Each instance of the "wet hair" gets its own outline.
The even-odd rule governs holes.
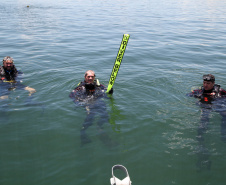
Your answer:
[[[85,77],[86,77],[88,72],[92,72],[94,75],[94,77],[96,77],[95,72],[93,70],[89,70],[85,72]]]
[[[10,61],[13,63],[14,62],[12,57],[8,56],[7,56],[3,58],[3,63],[9,60]]]
[[[203,81],[208,81],[215,82],[215,76],[211,74],[206,74],[208,75],[203,75]]]

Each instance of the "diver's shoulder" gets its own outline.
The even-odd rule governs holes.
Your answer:
[[[1,76],[5,75],[4,69],[3,66],[0,65],[0,74]]]
[[[79,87],[85,86],[85,81],[82,81],[78,83],[75,89]]]
[[[95,79],[94,84],[95,82],[95,86],[101,88],[101,89],[105,89],[106,87],[102,84],[100,83],[99,79]]]
[[[226,95],[226,90],[222,88],[220,88],[219,91],[221,95]]]
[[[197,89],[192,90],[191,94],[192,93],[194,94],[201,93],[203,92],[203,87],[200,87]]]
[[[81,81],[75,88],[73,91],[79,91],[83,89],[85,89],[85,82],[83,81]]]
[[[191,92],[186,94],[187,96],[192,97],[197,97],[197,96],[202,94],[203,93],[203,89],[204,88],[200,87],[199,88],[191,90]]]
[[[215,84],[214,87],[214,91],[215,91],[221,95],[226,95],[226,93],[225,89],[221,88],[222,87],[218,84]]]

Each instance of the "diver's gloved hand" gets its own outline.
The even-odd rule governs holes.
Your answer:
[[[113,94],[113,88],[107,93],[112,94]]]

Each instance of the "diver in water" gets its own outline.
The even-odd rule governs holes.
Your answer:
[[[215,84],[215,79],[214,75],[210,74],[206,74],[208,75],[203,75],[203,87],[200,89],[193,90],[192,92],[188,94],[188,96],[192,96],[196,98],[200,98],[201,101],[206,102],[207,102],[216,98],[222,97],[226,95],[226,91],[220,87],[220,85]]]
[[[203,86],[199,89],[194,90],[190,93],[186,95],[200,99],[199,100],[198,104],[199,104],[201,108],[201,117],[200,124],[197,131],[197,139],[199,143],[200,147],[199,148],[199,156],[200,160],[198,162],[198,166],[199,168],[203,168],[203,166],[210,168],[211,163],[208,159],[208,151],[204,143],[204,138],[203,136],[207,129],[211,112],[214,111],[219,112],[222,117],[221,130],[221,138],[223,142],[226,142],[226,111],[225,107],[226,99],[226,91],[220,87],[220,85],[215,84],[215,79],[214,75],[210,74],[206,74],[208,75],[203,75]]]
[[[84,77],[85,78],[84,81],[80,82],[76,88],[71,92],[70,97],[74,99],[75,99],[75,101],[85,100],[85,97],[89,96],[93,96],[95,98],[99,98],[97,97],[105,95],[106,88],[104,85],[100,84],[98,78],[96,81],[95,78],[96,76],[94,71],[90,70],[87,70]],[[109,92],[109,94],[113,94],[113,90],[112,88]]]
[[[14,64],[13,60],[14,59],[9,56],[6,56],[3,60],[3,66],[0,66],[0,70],[1,80],[11,81],[15,81],[16,76],[17,78],[18,72]]]
[[[108,115],[107,108],[104,101],[101,99],[106,96],[106,88],[104,85],[100,84],[98,79],[96,80],[95,78],[96,76],[94,71],[90,70],[87,70],[84,77],[84,81],[80,82],[76,88],[71,92],[69,96],[73,99],[76,104],[85,106],[87,114],[87,116],[83,124],[81,131],[80,130],[81,135],[81,139],[82,145],[91,142],[91,140],[87,137],[86,133],[86,129],[93,124],[94,121],[96,116],[99,115],[100,117],[97,124],[100,132],[101,132],[101,138],[102,136],[106,143],[109,139],[104,133],[102,129],[102,125],[106,122],[108,122]],[[109,90],[109,94],[113,94],[113,89]]]
[[[212,108],[216,108],[217,112],[219,112],[220,113],[222,117],[221,132],[222,136],[222,140],[226,142],[226,110],[221,109],[220,105],[213,105],[214,102],[218,101],[217,103],[221,101],[224,103],[226,96],[226,91],[220,87],[220,85],[215,84],[215,79],[214,75],[210,74],[206,74],[208,75],[203,75],[203,86],[199,89],[193,90],[191,93],[187,94],[188,96],[197,98],[200,100],[200,104],[203,109],[202,108],[202,112],[201,123],[201,132],[206,129],[209,118],[209,115],[212,110]]]
[[[25,90],[29,91],[29,95],[36,92],[36,90],[35,89],[30,87],[26,87],[19,82],[16,81],[19,74],[23,74],[17,70],[14,64],[13,58],[9,56],[5,56],[3,60],[3,66],[0,66],[0,85],[3,86],[7,86],[5,90],[5,91],[0,94],[0,99],[4,99],[8,98],[9,91],[18,88],[16,87],[21,87]],[[2,90],[3,92],[3,88],[1,88]]]

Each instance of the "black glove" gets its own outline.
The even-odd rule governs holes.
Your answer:
[[[113,88],[107,93],[112,94],[113,94]]]

